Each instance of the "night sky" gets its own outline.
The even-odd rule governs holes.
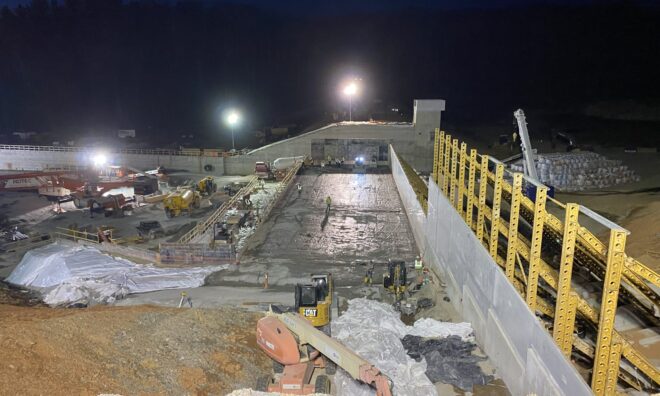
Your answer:
[[[509,116],[518,107],[554,112],[581,109],[590,104],[605,101],[631,101],[644,104],[660,102],[660,10],[653,2],[537,1],[341,1],[312,3],[303,0],[211,2],[140,2],[69,0],[59,2],[0,0],[0,135],[20,130],[48,131],[56,135],[74,131],[132,129],[162,146],[184,132],[204,135],[218,129],[220,112],[231,105],[246,110],[246,129],[294,122],[304,127],[326,122],[332,113],[346,108],[338,92],[341,82],[352,75],[361,78],[364,89],[356,102],[356,112],[364,119],[393,107],[404,109],[409,118],[414,98],[442,98],[447,100],[446,119],[456,125],[491,122]]]

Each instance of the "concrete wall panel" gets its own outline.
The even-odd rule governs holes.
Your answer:
[[[426,247],[424,258],[426,263],[442,276],[453,304],[473,326],[477,340],[495,365],[498,372],[514,395],[536,393],[540,395],[558,394],[563,395],[591,395],[591,390],[569,361],[565,359],[547,331],[543,327],[482,244],[470,230],[432,180],[429,184],[429,210],[426,217],[408,216],[413,229],[421,227],[425,231],[421,237],[425,239],[417,244]],[[405,208],[419,206],[415,197],[408,193],[410,187],[405,176],[394,178]],[[396,160],[391,159],[393,174],[401,173],[395,168],[400,166]]]

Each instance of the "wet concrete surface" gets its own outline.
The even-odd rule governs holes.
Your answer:
[[[338,287],[349,287],[361,285],[367,266],[363,264],[372,260],[376,263],[374,274],[374,283],[381,279],[388,259],[399,258],[411,263],[418,251],[408,221],[391,174],[363,174],[341,173],[326,174],[313,171],[308,171],[295,179],[293,187],[273,210],[268,220],[262,225],[251,239],[240,260],[241,264],[234,272],[223,272],[208,277],[207,285],[237,285],[241,283],[256,283],[259,274],[268,272],[270,283],[274,285],[287,285],[309,281],[309,275],[314,272],[331,272]],[[333,200],[327,221],[324,221],[327,195]],[[299,182],[303,187],[300,196],[295,186]]]

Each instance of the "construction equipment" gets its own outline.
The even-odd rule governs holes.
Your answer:
[[[211,176],[207,176],[200,180],[197,184],[197,189],[203,196],[207,196],[211,195],[217,191],[217,184],[215,183],[215,179]]]
[[[346,371],[353,378],[375,388],[377,396],[392,396],[392,384],[390,379],[379,371],[374,365],[359,356],[337,340],[331,338],[315,327],[307,320],[297,313],[275,313],[271,306],[271,311],[257,323],[257,344],[277,363],[284,366],[281,375],[258,378],[256,390],[301,395],[316,393],[330,394],[330,382],[326,374],[333,374],[327,364],[329,360]],[[325,368],[325,375],[315,372]]]
[[[106,218],[112,216],[117,217],[122,217],[125,211],[133,209],[129,203],[133,201],[133,199],[126,198],[123,194],[111,194],[104,196],[89,199],[87,202],[87,207],[89,208],[91,216],[95,213],[103,213]]]
[[[137,227],[138,234],[141,238],[151,240],[161,237],[165,236],[164,230],[160,222],[156,221],[141,221]]]
[[[334,288],[332,276],[329,272],[324,274],[311,274],[311,284],[297,284],[295,287],[295,310],[304,317],[315,327],[320,328],[329,335],[330,316],[332,301],[332,295]]]
[[[388,271],[383,278],[383,285],[385,289],[393,293],[397,302],[402,299],[407,288],[407,269],[404,260],[390,260],[388,263]]]
[[[191,189],[182,189],[169,194],[163,201],[164,209],[167,217],[172,218],[178,216],[183,212],[192,213],[192,210],[200,207],[201,200],[201,196],[198,191]]]
[[[522,109],[519,109],[514,112],[514,116],[517,121],[519,132],[522,152],[524,173],[527,178],[523,190],[526,196],[533,200],[535,199],[537,186],[544,186],[548,187],[547,195],[550,197],[554,197],[554,187],[545,185],[539,181],[535,163],[535,155],[531,143],[527,127],[526,117]]]
[[[255,174],[259,179],[270,180],[275,178],[274,174],[271,169],[270,165],[268,163],[261,161],[259,161],[255,163]]]

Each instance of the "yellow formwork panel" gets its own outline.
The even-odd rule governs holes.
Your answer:
[[[555,341],[560,347],[565,356],[569,357],[571,352],[572,336],[574,328],[575,316],[575,307],[577,303],[577,296],[571,296],[571,281],[576,237],[578,225],[579,205],[575,204],[567,204],[565,211],[565,227],[562,244],[559,275],[557,290],[556,310],[553,331],[553,337]]]
[[[447,134],[445,137],[445,144],[444,159],[443,182],[443,186],[442,190],[445,196],[449,197],[449,193],[450,173],[449,171],[451,150],[451,139],[452,141],[451,135]]]
[[[496,258],[497,256],[497,251],[499,235],[499,227],[501,203],[501,196],[503,180],[504,168],[503,164],[497,164],[496,166],[493,204],[491,220],[490,239],[489,250],[491,257]]]
[[[461,217],[465,218],[464,213],[464,206],[465,184],[465,169],[467,157],[467,147],[466,143],[461,143],[460,147],[459,160],[458,182],[457,195],[456,207],[458,212]]]
[[[445,132],[441,131],[439,135],[438,144],[438,153],[436,158],[436,162],[434,164],[434,168],[437,176],[436,183],[440,187],[440,177],[442,176],[443,168],[444,153],[445,141]]]
[[[591,385],[593,391],[596,396],[605,395],[607,390],[607,382],[608,374],[611,370],[610,365],[610,351],[613,340],[614,325],[622,272],[625,258],[624,250],[625,252],[626,232],[622,229],[610,231],[610,241],[608,249],[607,269],[604,281],[596,348],[595,353]]]
[[[432,176],[432,180],[436,182],[436,185],[438,182],[437,165],[438,161],[439,149],[439,128],[435,128],[434,140],[433,163]]]
[[[538,283],[543,227],[546,213],[545,206],[547,195],[547,188],[543,187],[536,187],[536,193],[532,237],[530,248],[530,254],[528,276],[528,281],[526,301],[531,310],[535,313],[536,307],[536,303]]]
[[[488,156],[482,155],[481,159],[480,176],[480,182],[479,197],[478,206],[477,221],[476,232],[477,238],[481,243],[483,240],[484,224],[484,220],[485,212],[487,208],[486,202],[486,198],[488,185]]]
[[[451,205],[455,208],[457,208],[456,190],[457,186],[457,174],[458,168],[457,164],[458,156],[458,139],[453,139],[452,143],[451,160],[450,166],[451,170],[451,174],[449,177],[449,197]]]
[[[515,272],[516,256],[516,245],[518,242],[518,232],[519,210],[522,193],[522,185],[523,175],[520,173],[515,173],[514,175],[512,192],[513,191],[511,203],[509,224],[506,262],[505,273],[507,277],[510,281],[513,281]]]
[[[465,220],[469,227],[473,230],[473,224],[472,220],[473,216],[474,201],[475,195],[475,189],[476,169],[478,165],[477,160],[477,152],[475,149],[471,149],[469,159],[468,183],[467,192],[467,206],[465,216]]]

